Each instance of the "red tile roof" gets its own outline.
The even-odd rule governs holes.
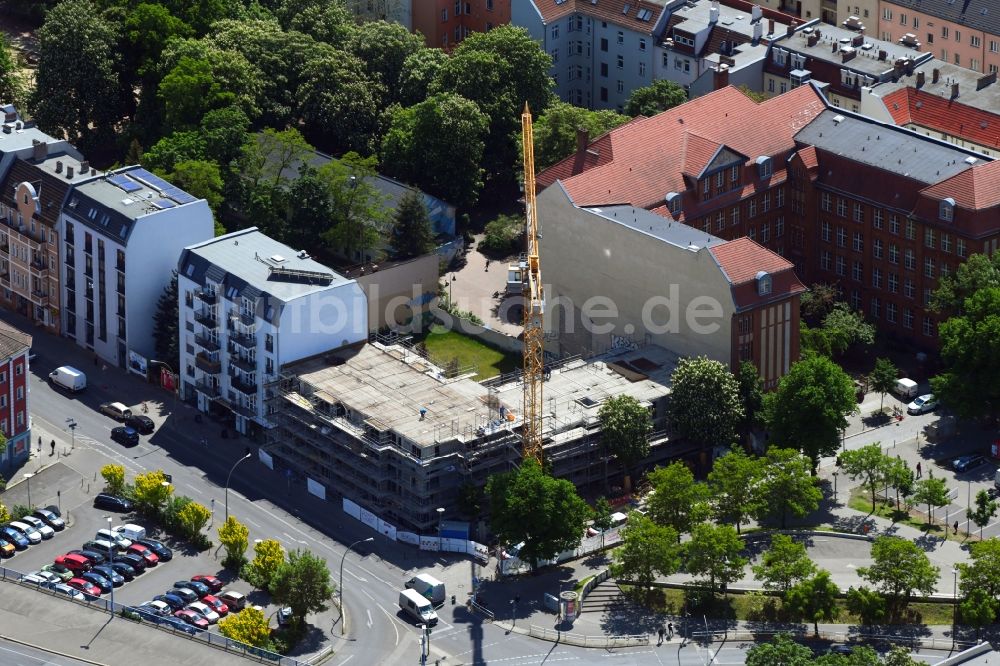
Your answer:
[[[1000,161],[993,161],[980,164],[965,170],[948,179],[924,189],[921,193],[934,199],[941,200],[948,197],[953,198],[959,207],[971,210],[977,210],[1000,206]]]
[[[596,4],[588,0],[565,0],[557,4],[557,0],[532,0],[532,4],[536,7],[547,25],[565,16],[575,13],[593,17],[599,20],[606,21],[641,32],[651,33],[664,9],[663,5],[643,0],[599,0]],[[638,12],[644,9],[652,12],[648,21],[638,20]],[[623,12],[628,5],[628,13]]]
[[[1000,115],[971,106],[911,87],[906,87],[895,91],[884,97],[883,102],[896,124],[901,126],[912,124],[960,137],[983,146],[1000,148]]]
[[[680,171],[685,175],[697,179],[709,162],[722,147],[719,143],[690,132],[685,132],[683,146],[683,165]]]
[[[731,291],[736,306],[740,310],[760,305],[773,300],[780,300],[807,290],[796,275],[793,264],[776,253],[760,245],[746,236],[708,248],[732,286]],[[760,270],[768,273],[772,279],[772,288],[770,293],[765,295],[758,294],[755,278]]]
[[[813,146],[807,146],[797,151],[805,167],[811,170],[818,167],[818,158],[816,148]]]
[[[826,108],[821,96],[810,86],[803,86],[758,104],[731,85],[650,118],[641,118],[613,130],[592,145],[601,154],[581,172],[574,171],[578,158],[572,155],[539,175],[538,182],[544,186],[560,178],[576,206],[590,206],[623,203],[649,209],[662,205],[666,192],[684,192],[687,188],[682,175],[687,159],[685,147],[692,134],[728,147],[753,159],[761,155],[777,156],[795,149],[794,134]]]

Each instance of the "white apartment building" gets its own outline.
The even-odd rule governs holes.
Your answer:
[[[182,398],[195,403],[201,412],[231,415],[237,432],[253,435],[273,426],[265,402],[272,390],[266,386],[277,380],[280,367],[286,364],[367,340],[367,300],[356,280],[347,279],[309,257],[304,251],[297,251],[269,237],[252,227],[196,244],[184,249],[177,264]]]
[[[145,363],[154,355],[154,319],[159,298],[169,283],[179,255],[185,247],[214,236],[213,216],[207,202],[196,198],[140,167],[127,167],[113,172],[93,176],[87,181],[77,184],[67,193],[59,221],[62,304],[62,333],[107,362],[122,367],[138,367],[145,370]]]

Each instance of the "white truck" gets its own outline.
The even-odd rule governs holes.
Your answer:
[[[895,390],[896,394],[901,398],[911,399],[917,396],[919,392],[919,388],[917,383],[911,379],[907,378],[902,378],[896,380]]]
[[[70,366],[62,366],[57,368],[49,374],[49,378],[52,383],[65,389],[71,392],[78,392],[84,390],[87,384],[86,375],[81,371]]]
[[[402,611],[413,618],[416,622],[430,626],[436,626],[438,619],[430,600],[412,589],[405,589],[400,592],[399,601],[399,605]]]
[[[429,600],[435,607],[445,603],[446,595],[446,591],[445,584],[428,574],[424,573],[419,573],[405,583],[405,588],[414,590]]]

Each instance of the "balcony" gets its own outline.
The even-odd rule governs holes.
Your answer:
[[[195,389],[211,398],[218,397],[220,394],[219,386],[200,380],[195,382]]]
[[[214,375],[221,373],[221,362],[217,360],[213,360],[208,356],[201,352],[195,355],[195,363],[196,367],[206,373]]]
[[[218,327],[218,320],[212,311],[203,309],[196,312],[194,318],[196,322],[207,328],[214,329]]]
[[[258,386],[257,386],[256,382],[247,381],[244,377],[234,375],[233,373],[230,373],[230,385],[234,390],[247,395],[256,395]]]
[[[10,251],[8,242],[4,241],[4,242],[0,243],[0,253],[7,254],[9,254]]]
[[[214,305],[217,303],[218,297],[217,293],[214,291],[207,291],[202,289],[195,292],[196,297],[203,302],[210,305]]]
[[[196,335],[194,338],[196,344],[202,348],[209,352],[216,352],[220,350],[220,345],[217,339],[213,339],[209,337]]]
[[[49,294],[46,292],[37,291],[36,289],[31,292],[31,298],[32,302],[43,306],[48,305],[49,299]]]
[[[240,333],[230,328],[228,336],[230,341],[234,344],[247,349],[256,349],[257,345],[257,339],[255,335]]]
[[[239,314],[239,319],[244,325],[251,326],[255,325],[256,319],[254,312],[241,311]]]
[[[257,368],[256,360],[233,354],[229,359],[230,365],[248,372],[255,372]]]
[[[48,277],[49,268],[45,263],[39,260],[34,260],[29,263],[30,271],[32,275],[43,278]]]

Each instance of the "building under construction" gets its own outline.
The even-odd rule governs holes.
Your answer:
[[[329,500],[345,497],[398,526],[425,533],[435,530],[439,519],[436,509],[443,506],[447,516],[459,516],[459,489],[468,484],[482,487],[490,475],[512,469],[522,461],[520,430],[523,383],[517,373],[479,384],[468,376],[448,378],[443,370],[404,346],[372,342],[283,366],[278,383],[269,387],[269,411],[276,427],[268,431],[265,449],[278,463],[324,486]],[[544,455],[556,476],[570,479],[582,489],[604,481],[597,412],[605,398],[627,393],[650,407],[654,423],[650,463],[679,455],[670,447],[666,419],[669,377],[678,358],[660,347],[619,350],[591,360],[571,359],[545,368],[545,402],[542,421]]]

